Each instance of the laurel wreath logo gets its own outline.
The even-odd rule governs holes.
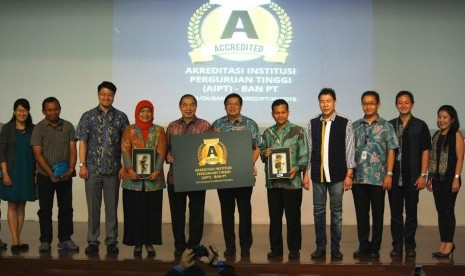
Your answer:
[[[290,19],[284,9],[277,4],[272,2],[269,6],[276,14],[278,16],[280,23],[280,33],[278,39],[278,44],[280,52],[287,52],[292,42],[293,38],[293,27]],[[204,3],[201,7],[197,9],[191,17],[188,27],[187,35],[189,44],[191,48],[195,49],[201,47],[203,43],[202,39],[200,35],[200,24],[204,14],[210,10],[213,5],[209,3]]]
[[[285,11],[285,10],[275,3],[271,2],[270,7],[277,15],[279,19],[280,23],[280,34],[278,38],[278,45],[280,49],[281,52],[287,52],[288,48],[289,48],[293,38],[293,29],[292,24],[289,17]]]
[[[207,156],[204,156],[203,153],[203,149],[207,146],[206,144],[202,144],[198,149],[197,154],[198,160],[200,164],[205,158],[206,160]],[[218,144],[220,147],[222,151],[221,155],[222,157],[222,159],[227,160],[228,156],[228,151],[226,146],[223,142],[219,142]],[[209,165],[207,164],[211,165],[212,164],[206,163],[204,164]]]
[[[190,47],[194,49],[199,47],[202,46],[203,41],[200,35],[200,23],[203,16],[212,6],[210,3],[206,3],[199,8],[198,8],[192,16],[189,23],[188,30],[188,41],[190,45]]]

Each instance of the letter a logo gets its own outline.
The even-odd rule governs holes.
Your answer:
[[[187,34],[188,42],[192,50],[188,53],[193,63],[212,61],[216,57],[232,61],[242,62],[262,58],[265,62],[278,63],[285,63],[293,38],[293,29],[291,21],[284,9],[269,0],[211,0],[197,9],[191,17],[188,27]]]
[[[254,27],[251,19],[247,11],[233,11],[227,23],[224,31],[220,39],[228,39],[232,38],[235,32],[244,32],[249,39],[258,39],[258,37]],[[240,22],[244,27],[238,27]]]

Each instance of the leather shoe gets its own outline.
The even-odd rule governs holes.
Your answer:
[[[416,250],[414,249],[410,250],[407,250],[406,253],[407,257],[416,257]]]
[[[371,258],[376,258],[376,259],[380,257],[379,251],[373,251],[369,253],[368,257]]]
[[[300,258],[300,251],[290,251],[288,255],[288,258],[291,259],[296,259]]]
[[[280,253],[271,251],[267,254],[267,258],[269,259],[276,258],[280,258],[284,255],[283,254],[281,251]]]
[[[142,246],[135,246],[133,253],[134,257],[140,257],[142,254]]]
[[[12,245],[11,248],[11,252],[13,253],[17,253],[21,252],[21,245]]]
[[[317,248],[311,255],[311,258],[314,259],[321,258],[326,256],[326,250],[321,248]]]
[[[99,249],[98,245],[91,243],[85,248],[85,253],[88,254],[98,254],[99,250]]]
[[[436,251],[438,252],[433,252],[432,255],[433,257],[437,257],[442,254],[440,251]]]
[[[250,257],[250,250],[248,249],[244,250],[241,250],[241,257],[245,258]]]
[[[332,259],[342,260],[343,258],[343,254],[338,250],[336,251],[332,251],[331,254]]]
[[[363,250],[359,248],[358,250],[353,253],[353,257],[356,258],[368,256],[368,252],[365,250]]]
[[[119,253],[119,249],[116,243],[112,243],[107,245],[107,254],[117,254]]]
[[[5,243],[0,239],[0,250],[6,250],[7,248],[7,244]]]
[[[226,249],[224,252],[224,257],[235,257],[236,255],[236,250],[234,249]]]
[[[402,249],[392,249],[390,252],[390,257],[398,257],[402,256],[403,252],[402,254]]]

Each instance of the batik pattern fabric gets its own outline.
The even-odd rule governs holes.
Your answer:
[[[79,121],[76,132],[76,139],[85,141],[87,145],[86,166],[88,170],[91,174],[104,175],[117,175],[121,166],[121,139],[124,129],[130,124],[126,114],[112,107],[106,114],[98,107],[84,113]]]

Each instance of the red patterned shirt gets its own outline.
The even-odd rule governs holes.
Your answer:
[[[168,153],[171,154],[171,136],[189,134],[206,133],[211,132],[211,127],[209,122],[200,118],[194,117],[191,121],[187,123],[181,118],[175,121],[171,122],[168,126],[166,131],[168,142]],[[170,164],[170,166],[167,178],[167,184],[174,184],[173,169],[173,164]]]

